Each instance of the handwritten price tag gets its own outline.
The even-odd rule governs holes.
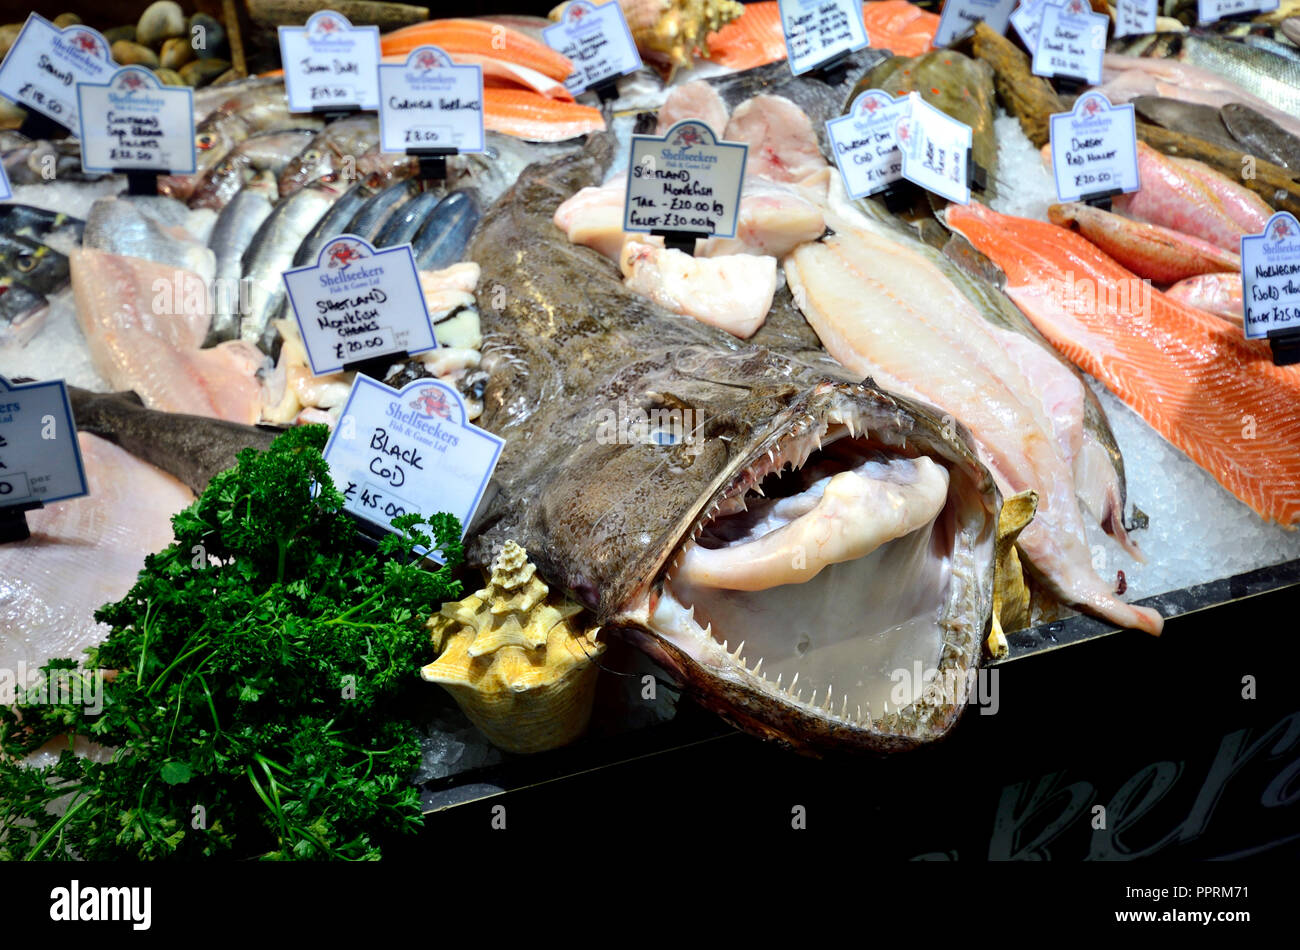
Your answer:
[[[417,354],[437,346],[409,243],[379,251],[357,235],[345,234],[330,241],[320,250],[316,264],[283,272],[283,278],[314,376],[338,372],[347,364],[392,354]]]
[[[331,9],[312,14],[304,27],[278,27],[278,34],[290,112],[306,112],[348,108],[374,110],[379,108],[378,68],[380,61],[379,30],[374,26],[354,27],[347,18]]]
[[[858,0],[780,0],[779,7],[786,44],[788,59],[792,73],[799,75],[843,54],[864,48],[870,43],[863,20],[862,7]]]
[[[1245,337],[1253,339],[1265,338],[1279,331],[1300,329],[1300,223],[1289,212],[1278,212],[1269,219],[1262,234],[1243,236],[1240,241],[1242,271]]]
[[[18,385],[0,375],[0,508],[39,502],[44,504],[89,494],[74,422],[65,383],[61,380]]]
[[[78,83],[77,88],[82,164],[86,171],[106,173],[123,169],[155,171],[160,173],[191,174],[197,169],[193,119],[193,91],[186,87],[162,86],[150,71],[138,66],[120,68],[106,84]]]
[[[444,51],[430,45],[413,50],[404,64],[387,64],[379,66],[381,150],[388,152],[403,152],[422,149],[449,148],[462,153],[484,152],[482,67],[475,65],[456,65]]]
[[[617,0],[610,0],[598,6],[585,0],[574,0],[566,6],[561,21],[543,29],[542,34],[546,44],[573,62],[575,72],[565,80],[566,87],[574,95],[602,82],[639,69],[642,63],[621,7]]]
[[[1135,118],[1133,105],[1113,106],[1103,94],[1093,92],[1080,96],[1071,112],[1053,114],[1050,120],[1051,153],[1058,197],[1062,202],[1075,201],[1090,195],[1118,190],[1124,193],[1138,191],[1140,184],[1136,153]]]
[[[506,441],[469,423],[464,402],[456,389],[433,378],[417,380],[398,391],[359,373],[324,452],[334,483],[345,498],[345,508],[365,520],[391,532],[391,519],[410,513],[429,515],[443,511],[457,516],[464,530],[468,530]]]
[[[78,83],[104,83],[117,67],[111,58],[109,44],[98,31],[79,25],[61,30],[34,12],[28,18],[0,67],[0,95],[24,107],[40,113],[75,132],[79,129],[76,89]]]
[[[853,198],[862,198],[881,190],[902,177],[902,159],[896,137],[897,123],[909,113],[910,105],[906,98],[895,99],[879,89],[865,90],[855,98],[847,115],[826,122],[835,160],[843,178],[847,193]]]
[[[1109,17],[1092,13],[1086,0],[1068,0],[1063,5],[1049,4],[1044,7],[1033,59],[1033,74],[1047,77],[1057,76],[1082,80],[1091,86],[1101,83],[1103,55],[1105,51]]]
[[[1225,17],[1248,12],[1267,12],[1279,9],[1279,0],[1198,0],[1198,23],[1203,24],[1209,23]]]
[[[896,125],[896,134],[902,158],[902,176],[921,187],[950,200],[965,204],[970,198],[968,165],[972,140],[971,128],[931,105],[914,92],[907,96],[908,112]]]
[[[1036,50],[1043,11],[1048,0],[1024,0],[1012,14],[1010,20],[1028,50],[1032,53]]]
[[[632,136],[624,222],[624,230],[632,231],[677,230],[727,237],[734,237],[748,146],[738,143],[720,142],[707,124],[692,119],[675,124],[664,137]]]
[[[1156,32],[1157,0],[1115,0],[1116,17],[1115,36],[1120,37],[1131,35],[1146,35]]]
[[[970,34],[979,22],[983,22],[1000,35],[1005,32],[1017,0],[948,0],[944,4],[933,44],[937,48],[947,47]]]

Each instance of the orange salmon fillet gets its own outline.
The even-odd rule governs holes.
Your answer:
[[[472,53],[525,66],[561,82],[574,72],[571,61],[545,45],[520,32],[498,24],[477,20],[452,18],[427,21],[399,29],[382,36],[380,42],[382,56],[404,55],[421,46],[428,45],[437,46],[453,56],[458,53]]]
[[[524,89],[484,86],[484,128],[531,141],[544,142],[562,141],[606,128],[599,109],[579,104],[552,99]]]
[[[1042,222],[998,214],[979,204],[951,205],[947,209],[947,223],[1000,266],[1007,276],[1006,292],[1053,345],[1081,368],[1096,377],[1160,433],[1262,517],[1293,528],[1300,520],[1300,366],[1275,367],[1267,343],[1243,338],[1240,328],[1151,290],[1149,315],[1142,306],[1125,306],[1114,290],[1137,278],[1081,236]],[[1053,281],[1071,280],[1082,290],[1081,280],[1091,282],[1097,305],[1082,307],[1079,293],[1064,297],[1077,305],[1068,311],[1052,293]]]
[[[774,0],[747,4],[741,16],[707,37],[711,60],[738,70],[749,69],[786,58],[786,50],[779,14],[779,4]],[[864,21],[872,47],[888,49],[897,55],[908,56],[919,55],[930,48],[939,20],[939,16],[924,11],[905,0],[882,0],[863,4]]]

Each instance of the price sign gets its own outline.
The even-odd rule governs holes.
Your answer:
[[[1062,202],[1075,201],[1103,193],[1127,193],[1137,191],[1140,187],[1136,149],[1135,118],[1133,105],[1113,106],[1103,94],[1092,92],[1079,97],[1071,111],[1052,115],[1050,121],[1051,153],[1058,197]]]
[[[149,70],[134,65],[119,69],[105,84],[78,83],[77,88],[82,166],[85,171],[105,173],[121,170],[140,170],[176,174],[192,174],[197,170],[193,118],[193,92],[189,87],[163,86]]]
[[[1024,0],[1012,14],[1010,20],[1028,50],[1033,53],[1037,46],[1042,14],[1048,0]]]
[[[65,383],[59,380],[27,384],[13,384],[0,375],[0,508],[37,503],[45,504],[89,494],[73,417]]]
[[[575,71],[564,83],[574,96],[601,83],[641,68],[642,62],[620,4],[615,0],[596,5],[585,0],[574,0],[565,7],[561,21],[542,30],[544,43],[572,61]]]
[[[896,138],[896,126],[911,108],[906,97],[895,99],[882,90],[872,89],[863,92],[855,98],[847,114],[827,122],[827,130],[835,160],[840,170],[848,195],[856,199],[876,193],[902,178],[902,158]]]
[[[312,14],[304,27],[279,27],[278,32],[287,98],[291,112],[328,111],[332,109],[378,110],[379,106],[378,69],[380,61],[379,30],[374,26],[354,27],[347,18],[331,9]]]
[[[1240,241],[1242,272],[1245,337],[1260,340],[1278,332],[1300,330],[1300,223],[1289,212],[1278,212],[1269,219],[1262,234],[1243,236]]]
[[[1066,0],[1065,4],[1049,4],[1043,8],[1032,70],[1035,75],[1050,77],[1056,76],[1081,80],[1090,85],[1100,84],[1102,77],[1102,65],[1106,44],[1106,33],[1109,22],[1108,16],[1092,13],[1086,0]]]
[[[109,44],[98,31],[79,25],[61,29],[34,12],[28,18],[0,67],[0,95],[24,107],[40,113],[75,132],[79,129],[76,87],[78,83],[104,83],[117,68],[111,57]]]
[[[937,48],[947,47],[971,34],[978,23],[983,22],[1000,35],[1005,32],[1016,0],[947,0],[943,7],[933,45]]]
[[[1198,0],[1197,6],[1198,12],[1198,23],[1203,24],[1209,23],[1228,16],[1252,12],[1267,12],[1279,9],[1279,0]]]
[[[13,198],[12,189],[6,174],[2,166],[0,166],[0,200],[7,200]]]
[[[965,204],[969,202],[969,165],[972,136],[971,128],[928,103],[914,92],[907,96],[908,112],[896,125],[896,134],[902,158],[902,176],[921,187],[950,200]]]
[[[623,230],[644,232],[661,230],[693,232],[722,237],[734,237],[748,148],[745,144],[719,141],[708,124],[695,120],[685,120],[674,125],[665,136],[632,136]]]
[[[379,67],[381,150],[388,152],[403,152],[422,149],[454,149],[461,153],[484,152],[483,99],[482,69],[477,65],[456,65],[444,51],[434,46],[424,46],[412,51],[404,64],[384,64]]]
[[[410,513],[429,515],[442,511],[455,515],[467,531],[506,441],[469,423],[464,402],[455,388],[432,378],[416,380],[398,391],[359,373],[324,452],[335,485],[345,498],[345,508],[366,521],[391,531],[391,519]]]
[[[320,250],[316,264],[285,271],[283,278],[314,376],[337,372],[352,363],[390,354],[417,354],[437,347],[410,244],[378,250],[357,235],[345,234],[330,241]]]
[[[1115,37],[1131,35],[1148,35],[1156,32],[1157,0],[1116,0],[1116,14]]]

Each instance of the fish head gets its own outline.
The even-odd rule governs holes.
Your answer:
[[[186,175],[166,175],[158,177],[158,194],[186,201],[195,190],[238,144],[249,136],[248,126],[238,116],[219,113],[215,119],[203,121],[197,128],[194,135],[195,157],[195,173]]]
[[[0,280],[0,349],[25,346],[39,331],[44,324],[48,311],[48,301],[44,296],[16,282],[12,275],[1,275]]]
[[[684,347],[628,364],[597,396],[556,424],[586,428],[539,498],[546,549],[532,551],[546,576],[560,579],[605,627],[619,630],[657,661],[701,703],[741,728],[804,752],[905,749],[946,733],[967,703],[991,616],[997,490],[960,423],[863,382],[802,376],[785,357],[766,350]]]

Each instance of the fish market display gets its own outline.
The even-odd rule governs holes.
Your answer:
[[[309,651],[324,643],[373,671],[372,630],[395,696],[413,695],[505,752],[543,754],[596,730],[608,678],[633,659],[739,729],[809,755],[910,750],[953,732],[985,663],[1033,652],[1061,620],[1159,634],[1206,584],[1300,557],[1300,367],[1285,364],[1287,339],[1247,340],[1242,245],[1281,210],[1300,213],[1300,55],[1283,16],[1196,25],[1190,3],[1165,3],[1155,34],[1111,39],[1098,92],[1134,107],[1139,190],[1062,202],[1051,170],[1050,117],[1069,110],[1076,90],[1035,75],[1023,45],[982,25],[948,49],[932,49],[939,15],[903,0],[862,4],[870,44],[827,68],[791,75],[777,2],[617,0],[645,64],[595,91],[569,88],[576,65],[541,39],[569,4],[542,18],[373,4],[385,64],[432,45],[482,74],[483,151],[384,151],[375,112],[291,111],[263,3],[252,34],[165,0],[131,23],[108,25],[114,55],[193,88],[193,174],[86,174],[76,139],[0,111],[0,159],[15,193],[0,204],[0,370],[8,380],[66,379],[92,493],[28,513],[32,538],[0,547],[0,667],[69,655],[126,671],[122,700],[141,715],[154,707],[128,684],[136,663],[156,676],[141,636],[185,665],[183,624],[218,602],[245,619],[202,623],[242,698],[258,648],[277,636],[308,653],[283,657],[290,680],[314,683]],[[465,530],[443,511],[401,521],[376,556],[326,483],[325,426],[350,440],[362,373],[395,388],[433,379],[459,394],[465,421],[505,441]],[[436,348],[363,360],[314,376],[312,317],[294,310],[283,278],[348,233],[380,249],[409,248]],[[885,197],[850,198],[826,129],[867,88],[917,96],[971,129],[972,200],[963,206],[903,184]],[[747,149],[732,236],[623,230],[627,204],[644,170],[628,167],[632,135],[666,134],[688,119]],[[414,813],[415,733],[385,745],[390,718],[330,708],[380,749],[402,749],[383,769],[402,808]],[[324,832],[321,844],[265,822],[253,854],[372,857],[378,846]],[[460,477],[465,447],[452,441],[425,478]],[[152,856],[227,846],[210,837],[136,849]],[[433,417],[456,408],[431,384],[411,407]],[[117,721],[113,735],[155,773],[164,766]],[[183,568],[202,538],[219,588]],[[254,700],[212,697],[222,716],[245,716]],[[265,800],[240,785],[238,813],[263,815]],[[194,26],[213,32],[211,51],[188,42]],[[334,787],[332,803],[355,818],[355,802]],[[204,795],[219,788],[198,752]],[[186,685],[185,701],[203,713],[209,702]],[[0,790],[17,787],[0,759]],[[116,839],[91,853],[120,856]]]

